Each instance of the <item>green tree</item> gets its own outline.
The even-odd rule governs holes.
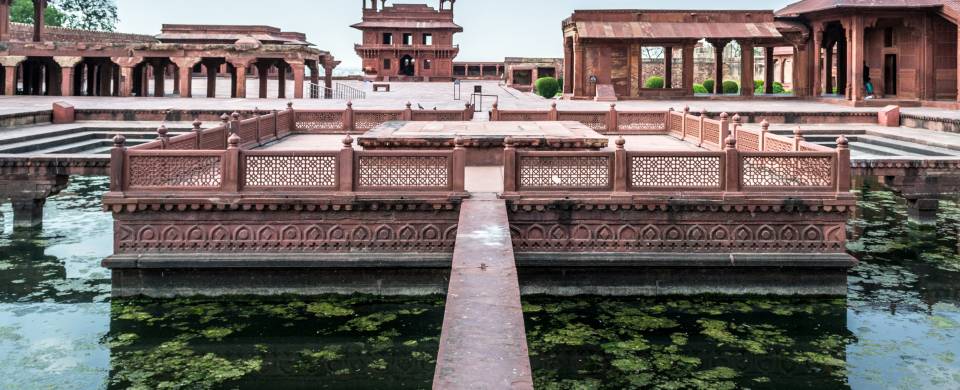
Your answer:
[[[65,15],[64,25],[67,27],[88,30],[109,31],[114,31],[118,22],[117,6],[114,0],[57,0],[56,5]]]
[[[550,77],[544,77],[539,79],[535,83],[535,87],[537,94],[543,97],[548,98],[554,98],[560,91],[560,85],[556,78]]]
[[[34,6],[32,0],[14,0],[10,10],[11,22],[31,24],[34,24]],[[65,15],[55,6],[49,5],[44,14],[45,25],[50,26],[63,26]]]

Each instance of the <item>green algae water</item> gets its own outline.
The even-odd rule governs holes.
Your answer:
[[[430,387],[444,308],[444,297],[302,296],[158,299],[111,299],[109,273],[98,265],[112,248],[111,217],[100,211],[100,197],[109,184],[105,178],[74,178],[67,190],[47,202],[44,227],[39,231],[13,232],[9,203],[0,207],[3,217],[0,249],[0,389],[137,389],[304,388],[381,389]],[[851,222],[851,251],[863,262],[851,272],[846,298],[680,297],[674,298],[524,297],[524,312],[537,389],[615,389],[636,388],[871,389],[882,388],[941,389],[960,388],[960,256],[958,252],[960,209],[955,202],[943,202],[935,224],[910,223],[904,201],[888,191],[862,189],[860,209]]]

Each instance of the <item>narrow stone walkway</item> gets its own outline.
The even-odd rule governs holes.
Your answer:
[[[438,389],[532,389],[532,378],[521,305],[519,286],[507,216],[506,203],[493,195],[475,194],[462,204],[447,299],[433,388]]]

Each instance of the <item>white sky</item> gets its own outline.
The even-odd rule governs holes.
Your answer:
[[[458,0],[455,9],[455,21],[464,27],[464,32],[456,35],[456,41],[461,47],[458,61],[500,61],[507,56],[530,57],[562,57],[561,22],[577,9],[780,9],[794,0],[680,0],[662,1],[640,0]],[[117,0],[120,20],[118,31],[131,33],[158,34],[162,23],[205,24],[254,24],[275,26],[287,31],[299,31],[307,34],[309,40],[323,50],[331,51],[342,63],[341,68],[358,68],[360,62],[353,50],[353,45],[361,40],[359,32],[349,26],[360,21],[362,0],[274,0],[270,1],[238,0]],[[440,0],[403,0],[402,3],[426,3],[435,7]]]

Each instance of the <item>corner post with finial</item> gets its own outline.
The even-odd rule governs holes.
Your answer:
[[[508,135],[504,140],[504,193],[513,193],[517,191],[517,176],[516,178],[517,171],[516,166],[517,152],[514,146],[514,138]]]
[[[293,102],[291,101],[287,103],[287,108],[286,110],[288,114],[288,127],[287,132],[288,134],[296,132],[297,120],[293,106]]]
[[[356,131],[355,124],[355,118],[352,101],[348,101],[346,109],[344,113],[344,128],[348,133]]]
[[[500,121],[499,117],[500,117],[499,113],[498,104],[496,101],[492,106],[492,110],[490,111],[489,120],[492,121]]]
[[[272,111],[272,117],[269,119],[273,121],[273,129],[274,135],[273,133],[274,139],[278,140],[280,137],[280,132],[278,127],[279,121],[278,119],[279,115],[278,111],[275,109],[273,110]]]
[[[469,103],[465,103],[463,118],[464,121],[472,121],[474,117],[474,110],[473,106]]]
[[[670,107],[666,113],[664,120],[664,128],[666,131],[668,135],[673,132],[672,131],[671,126],[671,121],[674,111],[675,111],[673,107]]]
[[[354,153],[353,144],[354,140],[348,133],[342,141],[342,147],[340,151],[338,164],[339,168],[338,183],[339,181],[339,191],[348,193],[354,191]]]
[[[194,134],[195,141],[194,150],[201,150],[201,142],[203,130],[202,129],[202,123],[198,117],[193,121],[192,126],[192,131]]]
[[[703,137],[705,124],[705,120],[708,119],[708,112],[704,107],[701,112],[699,119],[698,135],[697,136],[698,146],[702,146],[703,142]]]
[[[125,186],[125,177],[126,149],[125,145],[126,139],[122,134],[116,134],[113,139],[113,147],[111,150],[110,175],[110,192],[122,192]]]
[[[167,148],[169,144],[169,140],[170,138],[168,134],[168,130],[163,123],[157,128],[156,132],[161,145],[160,149],[162,150]]]
[[[221,140],[223,143],[221,144],[223,149],[222,150],[226,149],[228,145],[228,140],[231,134],[232,134],[230,124],[230,116],[225,113],[220,117],[221,121],[221,126],[224,130],[224,134],[225,134]]]
[[[452,191],[457,192],[465,192],[465,172],[466,156],[465,141],[461,136],[457,136],[454,141],[454,146],[452,158],[453,158],[452,187]]]
[[[736,138],[738,137],[737,132],[742,126],[742,119],[740,115],[738,114],[734,114],[731,119],[732,123],[730,127],[731,134]]]
[[[802,129],[798,125],[793,132],[794,137],[793,138],[793,151],[801,151],[801,146],[805,139],[802,133]]]
[[[851,189],[851,168],[849,143],[845,136],[841,135],[836,141],[837,146],[836,151],[837,155],[836,162],[837,181],[836,186],[838,193],[848,193]]]
[[[765,118],[761,123],[761,132],[759,138],[758,151],[762,152],[765,151],[765,145],[768,132],[769,132],[770,124]]]
[[[407,121],[411,121],[412,119],[412,105],[409,101],[405,104],[405,108],[402,114],[402,120]]]
[[[733,137],[730,131],[730,127],[729,116],[726,112],[720,114],[719,122],[719,126],[720,130],[719,132],[718,147],[722,147],[725,140],[729,137]]]
[[[606,130],[608,133],[617,132],[619,127],[618,120],[618,114],[616,108],[616,104],[611,102],[607,117],[606,126]]]
[[[724,140],[725,164],[725,172],[724,189],[726,193],[741,192],[740,167],[740,159],[739,152],[737,149],[737,141],[733,136],[729,136]]]
[[[240,179],[241,173],[240,160],[240,146],[242,139],[238,134],[234,133],[229,136],[227,149],[225,154],[223,172],[223,192],[231,194],[235,194],[239,192],[240,188]]]
[[[551,121],[558,121],[559,119],[559,114],[557,108],[557,103],[552,101],[550,110],[548,114],[548,120]]]
[[[682,127],[682,134],[681,138],[682,140],[686,140],[688,135],[687,132],[687,124],[688,118],[690,114],[690,107],[688,106],[684,106],[683,111],[683,116],[681,125]]]
[[[629,170],[625,148],[625,139],[621,136],[615,141],[616,146],[613,171],[614,173],[614,193],[623,193],[627,192],[628,182],[628,172]]]

